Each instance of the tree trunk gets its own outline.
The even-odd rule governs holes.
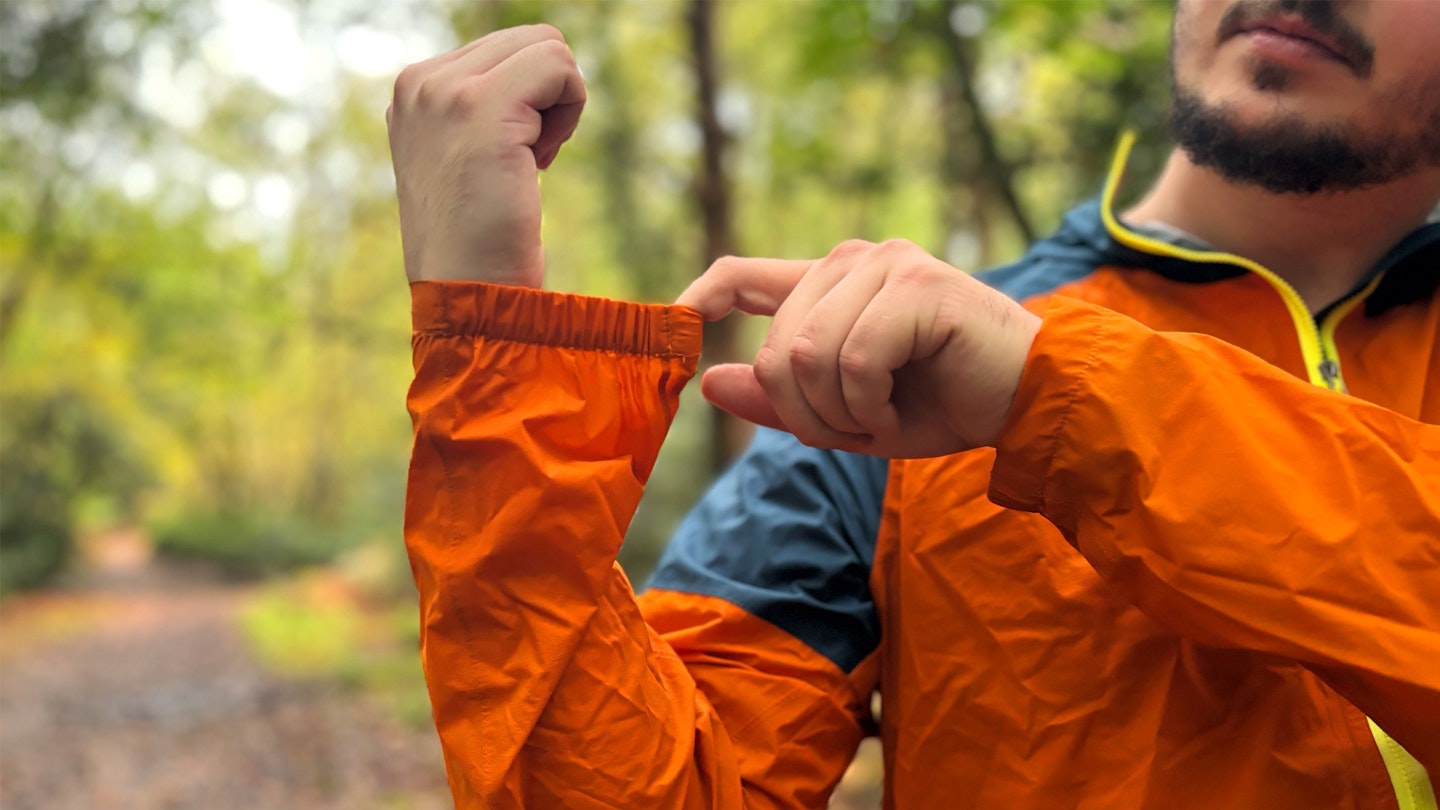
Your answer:
[[[1000,153],[993,127],[985,113],[973,82],[974,60],[967,42],[951,29],[949,19],[960,4],[958,0],[948,0],[939,7],[940,15],[929,27],[931,31],[943,41],[952,64],[952,75],[963,102],[970,114],[973,135],[979,148],[983,171],[989,185],[999,196],[1003,204],[1027,245],[1035,240],[1035,231],[1015,189],[1014,182],[1014,169]]]
[[[714,29],[715,0],[691,0],[687,15],[697,90],[696,123],[702,135],[702,160],[693,186],[703,225],[703,259],[706,265],[720,257],[737,253],[729,179],[724,165],[729,138],[721,126],[717,114],[717,76]],[[752,430],[748,424],[718,409],[712,408],[709,455],[712,469],[718,472],[745,447]],[[706,326],[704,352],[706,363],[736,362],[740,359],[737,320],[729,318]]]

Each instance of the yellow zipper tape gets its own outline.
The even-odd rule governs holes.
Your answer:
[[[1367,718],[1371,732],[1379,749],[1395,790],[1400,810],[1437,810],[1437,799],[1425,768],[1397,742],[1372,721]]]

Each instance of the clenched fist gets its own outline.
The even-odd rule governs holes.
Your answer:
[[[584,82],[561,33],[551,26],[535,25],[498,31],[456,50],[408,67],[398,77],[387,119],[396,179],[406,271],[410,280],[476,280],[540,288],[543,280],[544,258],[540,238],[541,205],[536,171],[548,167],[577,125],[586,97]]]
[[[702,380],[702,393],[719,407],[750,421],[790,432],[806,444],[894,458],[939,456],[996,443],[1009,413],[1040,319],[1006,296],[904,241],[871,244],[852,240],[817,262],[727,257],[716,262],[677,300],[713,321],[734,310],[773,316],[770,330],[752,365],[728,364],[711,367]]]

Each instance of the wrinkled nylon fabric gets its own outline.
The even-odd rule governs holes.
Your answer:
[[[1393,808],[1395,793],[1364,718],[1366,711],[1386,716],[1396,738],[1432,769],[1440,732],[1435,661],[1440,659],[1440,474],[1435,422],[1440,420],[1440,375],[1423,373],[1440,331],[1440,306],[1396,308],[1379,321],[1353,319],[1344,326],[1341,363],[1384,408],[1310,386],[1278,300],[1253,276],[1196,286],[1124,269],[1104,268],[1030,307],[1045,316],[999,449],[893,464],[872,584],[882,622],[883,737],[895,765],[888,786],[893,807],[930,806],[936,781],[952,786],[946,807]],[[1266,353],[1263,359],[1214,338],[1186,332],[1205,328]],[[1126,315],[1181,331],[1158,332]]]
[[[408,488],[405,534],[422,606],[422,655],[455,802],[461,807],[615,807],[621,798],[652,806],[702,807],[739,799],[737,781],[703,778],[697,760],[715,775],[735,754],[677,658],[658,651],[613,560],[684,383],[693,372],[699,348],[699,321],[667,310],[575,299],[563,300],[512,288],[420,283],[413,286],[415,379],[408,398],[416,435]],[[539,322],[548,325],[543,335],[528,330]]]
[[[855,750],[877,686],[883,695],[888,807],[1394,807],[1394,799],[1358,705],[1435,771],[1437,627],[1440,453],[1433,426],[1309,386],[1219,341],[1153,330],[1109,310],[1059,298],[1049,307],[1000,450],[893,465],[872,584],[882,623],[882,648],[848,673],[778,628],[714,597],[657,590],[637,601],[613,559],[699,348],[700,322],[693,312],[476,284],[413,284],[416,378],[408,399],[416,431],[406,516],[406,539],[421,599],[422,657],[453,791],[458,807],[822,807]],[[1293,473],[1350,464],[1346,479]],[[1419,410],[1438,406],[1423,379],[1417,391]],[[1378,375],[1346,369],[1354,391]],[[1436,317],[1431,313],[1418,327],[1434,347]],[[1218,399],[1232,406],[1196,419]]]
[[[1086,322],[1084,332],[1054,328],[1039,336],[994,468],[989,496],[999,505],[1042,513],[1080,550],[1103,579],[1157,622],[1197,643],[1271,654],[1304,664],[1378,723],[1432,770],[1440,761],[1440,429],[1337,393],[1300,387],[1305,384],[1235,347],[1204,335],[1158,335],[1102,308],[1057,299],[1051,324]],[[1073,383],[1064,391],[1032,380],[1062,374]],[[1223,523],[1196,510],[1224,505]],[[1245,383],[1243,391],[1226,386],[1237,374]],[[1183,384],[1168,385],[1182,368]],[[1232,407],[1207,407],[1220,400]]]
[[[627,578],[613,562],[685,383],[694,374],[702,327],[696,312],[477,284],[413,284],[415,380],[408,395],[415,433],[405,521],[407,546],[420,596],[422,658],[454,800],[465,808],[647,808],[819,806],[858,743],[860,700],[838,669],[777,629],[717,600],[708,605],[691,598],[672,610],[662,592],[649,595],[655,630],[644,621]],[[763,699],[759,706],[730,698],[731,693]]]

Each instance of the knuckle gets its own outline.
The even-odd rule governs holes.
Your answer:
[[[737,257],[730,255],[724,255],[714,260],[702,275],[702,278],[722,279],[727,278],[735,273],[738,261]]]
[[[527,46],[543,53],[554,55],[569,55],[570,51],[568,45],[562,40],[548,38],[539,40]]]
[[[871,364],[871,356],[866,350],[858,346],[847,343],[839,352],[837,358],[837,367],[842,375],[848,377],[861,377],[867,373]]]
[[[418,81],[414,88],[413,95],[415,106],[421,109],[431,109],[441,104],[444,89],[439,81],[432,77],[428,77]]]
[[[913,253],[917,251],[924,252],[920,247],[913,242],[909,240],[898,238],[891,238],[877,245],[879,249],[888,254],[892,254],[903,255]]]
[[[488,34],[479,41],[479,46],[503,60],[520,52],[570,54],[569,48],[562,33],[552,25],[542,23],[502,29]]]
[[[527,27],[532,30],[535,34],[548,40],[553,40],[565,43],[565,37],[562,31],[553,25],[545,23],[539,23]]]
[[[829,257],[842,257],[851,256],[871,250],[875,244],[864,240],[856,239],[852,239],[842,242],[829,252]]]
[[[469,117],[486,102],[487,95],[492,94],[493,83],[484,74],[464,77],[455,82],[445,82],[437,78],[431,78],[422,83],[416,97],[416,104],[424,109],[435,111],[456,119],[464,119]]]
[[[568,68],[575,68],[575,59],[573,53],[567,44],[561,39],[545,39],[528,46],[551,61],[557,63],[562,63]]]
[[[440,97],[436,99],[437,103],[443,104],[443,109],[452,116],[459,118],[467,117],[483,103],[493,83],[483,75],[468,77],[453,87],[439,90]]]
[[[806,325],[793,338],[788,348],[788,354],[790,362],[797,374],[812,376],[820,371],[823,365],[820,348],[813,334],[812,328]]]
[[[753,365],[755,377],[762,389],[769,393],[773,393],[780,382],[783,372],[783,362],[775,348],[767,343],[758,350]]]
[[[423,63],[416,63],[407,66],[398,74],[393,87],[393,99],[397,105],[413,94],[424,78]]]

